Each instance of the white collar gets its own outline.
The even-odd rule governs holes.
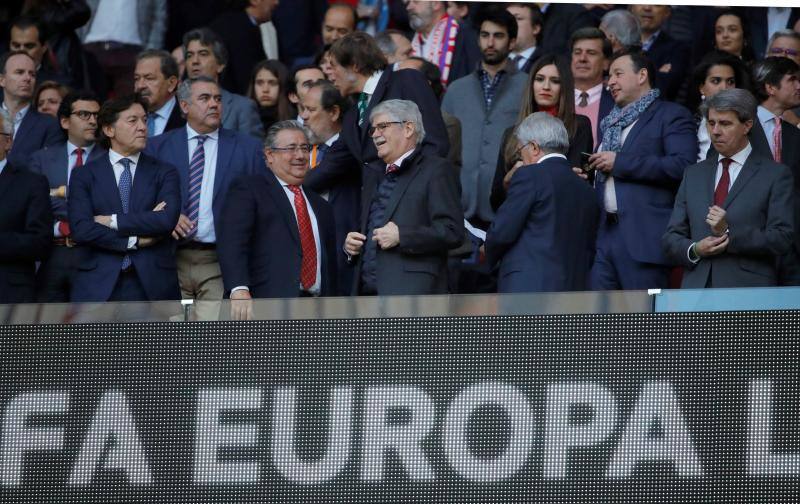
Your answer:
[[[603,86],[603,82],[600,83],[587,90],[588,98],[589,101],[594,101],[594,99],[602,93]],[[582,91],[576,88],[574,90],[576,99],[579,99]]]
[[[567,159],[565,155],[558,153],[551,153],[543,156],[538,160],[536,164],[542,163],[544,161],[551,158],[560,158],[565,160]]]
[[[736,163],[743,166],[745,162],[753,150],[749,142],[748,143],[745,148],[744,148],[732,156],[729,157]],[[726,157],[719,153],[718,158],[718,163]]]
[[[69,157],[75,150],[79,148],[78,146],[67,140],[67,153]],[[88,155],[94,147],[94,143],[82,147],[84,154],[88,156]],[[84,163],[87,161],[84,159]]]
[[[112,149],[109,149],[109,158],[112,166],[116,165],[121,159],[125,158],[130,159],[133,163],[134,167],[138,165],[139,158],[141,153],[139,152],[128,156],[124,156],[118,153]]]
[[[514,54],[518,56],[521,56],[525,61],[529,60],[532,55],[535,51],[536,50],[536,46],[535,45],[521,52],[515,52]]]
[[[371,75],[366,81],[362,92],[367,94],[371,96],[374,93],[378,83],[383,73],[383,70],[379,70]]]
[[[403,161],[406,159],[413,153],[416,148],[416,146],[402,155],[394,162],[392,163],[387,163],[387,167],[391,165],[392,164],[396,165],[398,167],[402,166]]]
[[[760,104],[757,108],[757,115],[759,120],[761,124],[769,123],[773,123],[774,119],[779,116],[777,116]]]
[[[335,141],[339,139],[340,134],[341,133],[337,132],[326,141],[323,143],[329,147],[332,146]]]
[[[174,107],[175,107],[176,101],[174,97],[172,97],[159,109],[153,113],[155,115],[159,117],[164,119],[168,119],[171,114]]]
[[[198,136],[205,136],[210,138],[214,140],[218,140],[219,129],[215,130],[214,131],[204,135],[195,131],[194,129],[189,126],[187,121],[186,127],[188,140],[192,140]]]

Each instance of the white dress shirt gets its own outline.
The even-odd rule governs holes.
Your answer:
[[[369,77],[365,83],[364,87],[362,92],[368,95],[368,99],[367,104],[368,106],[375,91],[377,87],[379,81],[383,73],[382,70],[374,73]],[[364,120],[368,121],[370,119],[368,117]]]
[[[138,30],[138,10],[136,1],[126,0],[99,0],[99,2],[84,42],[85,43],[114,41],[112,42],[142,46],[143,42]]]
[[[3,170],[5,167],[7,163],[7,159],[4,158],[3,160],[0,160],[0,174],[2,174]]]
[[[131,179],[131,189],[132,191],[135,178],[136,169],[140,157],[140,153],[128,156],[124,156],[110,149],[109,150],[109,159],[113,170],[117,186],[118,188],[121,176],[124,171],[124,165],[120,162],[124,157],[132,161],[130,165]],[[117,218],[117,214],[112,214],[110,217],[111,220],[109,225],[111,229],[118,230]],[[128,249],[135,249],[138,236],[132,236],[128,238]]]
[[[533,46],[521,52],[512,52],[511,57],[520,57],[516,61],[517,69],[521,71],[536,50],[536,46]]]
[[[538,164],[546,160],[546,159],[555,158],[561,158],[565,160],[567,159],[565,155],[558,153],[551,153],[543,156],[538,160],[536,164]]]
[[[588,95],[587,102],[587,106],[591,105],[600,100],[604,84],[602,82],[586,91]],[[580,101],[580,98],[582,91],[576,88],[574,90],[575,102],[576,106]]]
[[[605,183],[604,200],[604,205],[606,212],[613,213],[617,213],[618,209],[614,181],[614,177],[607,173],[607,178]],[[626,138],[638,120],[637,120],[622,130],[620,139],[621,145],[624,145]],[[602,144],[598,148],[598,152],[602,152],[604,150]]]
[[[193,240],[205,243],[216,243],[213,213],[213,197],[216,168],[218,156],[218,147],[219,129],[206,135],[206,139],[203,144],[204,150],[204,168],[200,195],[197,231]],[[197,137],[201,135],[191,128],[187,123],[186,128],[188,139],[188,158],[190,161],[198,143]]]
[[[173,97],[168,100],[163,106],[152,114],[154,127],[154,131],[153,136],[159,135],[164,133],[168,120],[176,104],[175,98]]]

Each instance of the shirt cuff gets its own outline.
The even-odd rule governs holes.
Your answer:
[[[130,250],[134,250],[137,249],[136,245],[138,240],[138,236],[132,236],[128,238],[128,244],[127,248]]]
[[[109,227],[114,230],[118,230],[117,219],[117,215],[113,213],[110,217],[110,220]]]
[[[695,264],[699,263],[700,259],[695,250],[696,241],[695,243],[694,241],[687,250],[687,258],[691,263]]]
[[[231,293],[243,290],[249,292],[249,288],[246,286],[238,286],[231,289]]]

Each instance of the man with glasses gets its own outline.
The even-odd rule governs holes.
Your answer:
[[[181,214],[172,235],[177,242],[176,259],[182,298],[204,301],[222,301],[224,292],[217,250],[221,209],[231,183],[239,176],[253,175],[264,171],[264,160],[259,142],[250,135],[222,128],[221,119],[223,112],[221,89],[216,81],[205,76],[183,81],[177,91],[180,108],[187,121],[186,126],[148,140],[147,152],[176,168],[180,176],[181,198]],[[196,305],[198,318],[203,320],[216,319],[216,306],[208,302]]]
[[[32,155],[29,165],[31,171],[44,175],[49,181],[51,206],[54,218],[52,223],[53,233],[53,248],[49,259],[40,266],[37,275],[37,301],[42,302],[68,302],[77,259],[69,225],[67,189],[73,171],[81,169],[83,165],[105,155],[107,151],[96,144],[97,124],[97,117],[101,104],[93,94],[86,92],[72,92],[63,99],[58,111],[58,117],[62,128],[67,134],[67,141],[59,145],[39,150]]]
[[[269,171],[236,179],[232,184],[223,204],[217,240],[219,258],[225,287],[233,301],[278,297],[284,298],[334,295],[336,287],[335,230],[333,214],[330,205],[317,194],[303,189],[302,185],[309,168],[310,147],[307,131],[295,121],[280,121],[269,128],[264,143],[264,151]],[[234,313],[234,317],[239,318],[244,313]]]
[[[409,100],[386,100],[371,111],[369,133],[385,168],[380,172],[364,171],[360,232],[349,232],[345,240],[344,251],[357,262],[353,293],[357,295],[418,295],[447,293],[447,265],[448,251],[461,245],[464,238],[464,226],[460,203],[460,186],[457,174],[450,162],[442,158],[425,153],[422,146],[426,134],[419,108]]]
[[[766,57],[785,57],[791,59],[800,66],[800,34],[790,29],[776,31],[770,38],[768,45]]]

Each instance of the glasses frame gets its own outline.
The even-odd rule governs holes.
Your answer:
[[[84,110],[78,110],[76,111],[72,111],[71,110],[70,115],[75,115],[79,117],[80,119],[84,120],[88,120],[93,117],[96,119],[99,117],[99,109],[97,112],[93,112]],[[88,117],[83,117],[81,116],[85,115]]]
[[[374,126],[370,126],[368,130],[369,135],[372,136],[376,130],[382,133],[386,129],[393,124],[405,124],[409,121],[384,121]]]
[[[305,154],[310,154],[312,147],[310,144],[300,144],[292,146],[292,145],[284,147],[271,146],[270,150],[282,153],[295,153],[299,151]]]
[[[795,57],[799,54],[796,50],[788,48],[770,48],[767,52],[771,55],[781,56],[788,57]]]

